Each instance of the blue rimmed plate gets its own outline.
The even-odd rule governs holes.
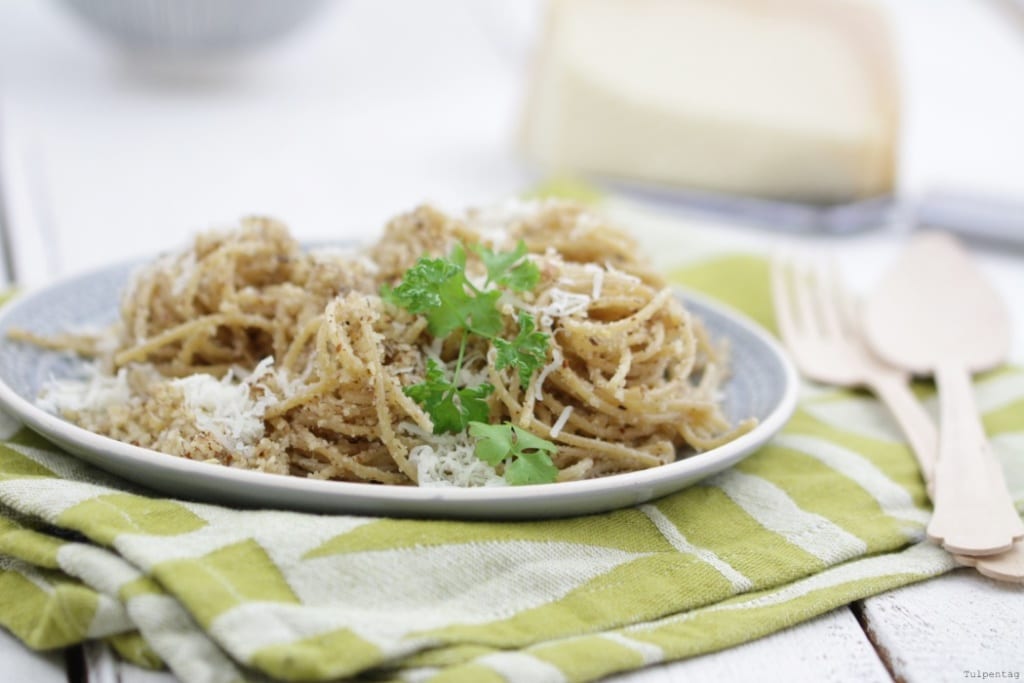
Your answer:
[[[0,312],[0,405],[5,411],[68,452],[104,470],[170,496],[238,506],[371,515],[489,519],[528,519],[595,513],[643,503],[684,488],[737,463],[760,447],[782,428],[795,408],[798,383],[796,372],[777,343],[763,329],[731,310],[689,292],[679,292],[691,312],[702,318],[713,337],[728,339],[732,356],[731,378],[725,386],[725,411],[732,420],[758,417],[758,427],[725,445],[657,468],[582,481],[530,486],[469,489],[395,486],[314,480],[242,470],[180,458],[131,445],[90,432],[38,408],[33,401],[47,378],[72,376],[82,360],[7,340],[7,331],[15,326],[46,335],[80,326],[107,324],[116,318],[120,294],[135,264],[124,264],[71,278],[18,297]]]

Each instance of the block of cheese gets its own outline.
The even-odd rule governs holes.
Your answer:
[[[818,204],[834,204],[887,194],[893,189],[897,162],[899,119],[899,82],[891,32],[884,11],[867,0],[551,0],[524,117],[523,144],[527,156],[552,172],[590,174],[703,191]]]

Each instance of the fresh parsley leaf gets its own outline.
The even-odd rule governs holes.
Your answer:
[[[493,425],[482,422],[472,422],[469,427],[470,435],[477,439],[475,450],[476,456],[492,466],[497,466],[506,458],[513,449],[513,434],[510,423]]]
[[[492,425],[475,421],[469,423],[469,432],[477,441],[474,452],[480,459],[495,467],[505,461],[505,480],[514,485],[549,483],[555,481],[558,471],[550,457],[558,451],[556,445],[508,422],[500,425]]]
[[[494,392],[494,387],[487,382],[482,384],[457,390],[458,404],[460,415],[460,427],[457,432],[464,431],[471,422],[478,422],[489,419],[490,408],[486,398]]]
[[[459,267],[464,270],[466,263],[466,253],[465,249],[461,243],[457,242],[452,246],[448,259]]]
[[[558,469],[553,464],[549,455],[543,452],[535,451],[522,454],[506,467],[505,476],[506,481],[513,485],[525,485],[551,483],[557,479]]]
[[[452,416],[446,413],[443,407],[447,400],[447,396],[454,388],[446,376],[443,367],[434,358],[427,358],[426,376],[424,381],[404,388],[403,392],[421,406],[429,414],[434,425],[434,433],[441,433],[451,426]]]
[[[435,402],[429,405],[424,405],[425,409],[431,417],[434,434],[451,433],[459,433],[465,429],[464,416],[456,402],[451,399],[451,394],[446,394],[444,399]]]
[[[543,452],[554,454],[557,450],[557,445],[538,436],[529,431],[513,425],[510,425],[516,436],[517,454],[530,451]]]
[[[459,388],[447,377],[444,367],[433,358],[428,358],[425,381],[404,388],[404,393],[411,398],[424,409],[431,418],[434,428],[434,433],[456,433],[464,431],[470,422],[485,420],[489,418],[489,406],[486,399],[493,391],[493,386],[486,383],[472,387]]]
[[[519,292],[527,292],[535,289],[540,279],[540,271],[537,265],[533,262],[527,260],[509,271],[507,275],[500,281],[512,289]]]
[[[501,294],[499,290],[477,291],[465,276],[465,252],[460,245],[456,245],[448,258],[422,258],[404,274],[401,283],[394,288],[382,288],[382,297],[387,301],[412,313],[425,315],[430,333],[436,337],[444,337],[461,328],[488,338],[494,337],[501,331],[503,324],[497,302]]]
[[[525,389],[528,385],[533,374],[545,365],[549,343],[549,335],[536,331],[536,325],[533,316],[521,310],[518,317],[519,329],[516,338],[510,341],[496,337],[493,342],[497,350],[496,366],[499,370],[512,366],[516,367],[520,380],[521,387]]]
[[[415,265],[404,273],[401,283],[393,289],[386,286],[382,287],[382,299],[416,314],[429,312],[443,305],[442,289],[450,289],[452,281],[464,276],[464,270],[456,264],[445,259],[421,257]]]
[[[487,282],[505,286],[520,292],[533,290],[539,282],[540,276],[539,269],[536,264],[525,258],[527,251],[525,242],[520,240],[514,250],[509,252],[496,252],[482,245],[477,245],[474,250],[483,262],[487,271]]]
[[[501,295],[500,290],[490,290],[479,293],[464,303],[458,311],[463,318],[466,329],[485,338],[494,338],[504,327],[501,313],[497,307],[497,302]]]
[[[473,299],[466,290],[467,285],[463,271],[459,270],[457,275],[439,285],[437,289],[441,303],[438,307],[423,312],[428,322],[428,329],[433,336],[441,338],[446,337],[457,329],[464,328],[470,315],[470,311],[474,305]]]
[[[466,282],[463,268],[456,263],[442,258],[423,258],[418,259],[415,265],[404,273],[402,281],[394,288],[383,287],[381,293],[383,299],[414,314],[423,314],[427,319],[430,332],[437,337],[444,337],[462,325],[464,318],[461,309],[470,298],[466,291]]]

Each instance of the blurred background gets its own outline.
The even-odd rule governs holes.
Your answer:
[[[453,211],[520,193],[551,177],[571,177],[677,210],[753,219],[770,229],[837,231],[877,229],[896,212],[1024,240],[1024,6],[1015,0],[308,0],[281,3],[274,0],[0,0],[0,179],[8,250],[17,252],[21,281],[28,284],[181,245],[197,230],[230,224],[243,214],[272,213],[306,239],[363,239],[375,234],[389,217],[426,200]]]

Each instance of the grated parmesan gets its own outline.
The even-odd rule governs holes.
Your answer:
[[[418,485],[422,487],[485,487],[506,486],[507,482],[488,464],[475,455],[475,442],[468,433],[438,435],[426,433],[414,425],[404,422],[399,428],[414,435],[423,442],[413,447],[409,454],[409,459],[417,468]]]
[[[554,318],[567,316],[586,311],[592,300],[590,295],[566,291],[559,288],[552,288],[548,291],[551,297],[550,303],[538,309],[538,313]]]
[[[126,368],[119,369],[116,375],[106,375],[101,372],[97,363],[89,362],[83,366],[83,376],[72,379],[50,380],[44,385],[42,393],[36,402],[41,409],[58,416],[64,411],[103,410],[128,403],[131,397]]]
[[[567,404],[563,409],[550,431],[551,438],[556,438],[565,426],[573,410],[573,406]]]
[[[575,224],[568,238],[574,240],[584,239],[587,233],[602,226],[602,222],[598,216],[590,212],[581,212],[576,218]]]
[[[466,362],[461,369],[458,377],[455,382],[461,386],[473,386],[482,384],[489,380],[488,368],[485,366],[474,371]]]
[[[609,273],[611,273],[629,282],[636,283],[642,283],[641,279],[633,274],[627,273],[614,267],[610,262],[605,262],[605,270]]]
[[[532,219],[538,214],[545,204],[544,200],[524,200],[516,198],[511,199],[492,205],[469,210],[463,215],[463,219],[468,225],[479,233],[482,241],[486,244],[499,245],[506,243],[509,238],[509,230],[513,225]]]
[[[536,379],[535,388],[535,398],[539,401],[543,400],[543,394],[542,390],[543,384],[549,374],[559,367],[560,367],[564,359],[559,349],[555,346],[552,351],[552,361],[542,368]]]
[[[258,398],[253,399],[251,389],[267,375],[273,372],[273,357],[267,357],[261,361],[246,379],[239,382],[232,371],[219,380],[209,374],[196,374],[174,380],[170,383],[183,393],[184,407],[192,413],[196,427],[207,432],[225,447],[247,455],[253,446],[264,434],[263,416],[267,407],[276,400],[269,391],[262,391]]]
[[[603,282],[605,271],[599,266],[595,264],[586,264],[583,269],[593,274],[593,287],[591,296],[594,301],[596,301],[600,299],[603,286]]]

